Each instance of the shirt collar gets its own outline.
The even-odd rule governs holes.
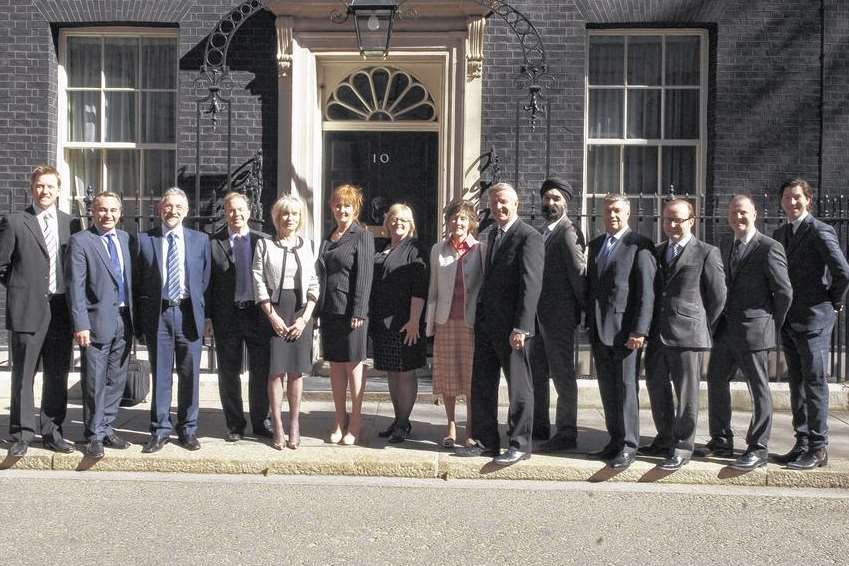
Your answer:
[[[557,220],[547,225],[547,230],[548,228],[549,232],[553,232],[557,226],[563,219],[565,215],[564,216]]]
[[[678,245],[681,250],[689,243],[689,241],[693,239],[693,237],[692,233],[687,236],[687,237],[681,240],[676,244]],[[670,239],[669,241],[669,248],[677,243],[673,243]]]
[[[627,225],[626,227],[611,236],[618,242],[621,239],[630,228]],[[610,238],[610,236],[609,232],[605,235]]]
[[[743,244],[744,245],[748,245],[754,237],[758,230],[754,227],[753,229],[746,233],[742,239],[741,240]],[[734,240],[737,240],[736,236]]]
[[[51,217],[55,217],[55,212],[56,208],[55,205],[47,209],[43,209],[37,204],[33,201],[32,205],[37,217],[42,218],[47,216]]]
[[[163,223],[162,227],[163,233],[163,238],[167,239],[170,234],[173,232],[178,239],[183,239],[183,228],[182,223],[172,229],[168,229]]]
[[[105,232],[101,232],[98,228],[97,231],[100,237],[105,237],[118,235],[115,228],[112,229]]]
[[[228,238],[232,246],[235,236],[248,237],[250,233],[250,228],[246,227],[242,230],[235,232],[228,227]]]
[[[809,213],[805,210],[796,220],[792,221],[793,230],[794,234],[798,229],[800,225],[804,222],[807,217]]]
[[[503,227],[496,223],[496,226],[504,233],[506,233],[518,219],[520,217],[516,216],[505,225]]]

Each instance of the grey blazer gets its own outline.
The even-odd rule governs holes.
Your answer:
[[[268,302],[277,303],[279,299],[281,279],[283,275],[283,262],[285,250],[277,241],[263,238],[258,241],[256,247],[253,259],[253,274],[255,297],[257,303]],[[298,272],[301,300],[304,305],[311,298],[317,302],[319,297],[319,285],[315,267],[315,259],[310,242],[299,236],[300,245],[292,249],[299,260],[300,268]]]
[[[448,319],[451,308],[459,256],[449,240],[444,240],[433,245],[430,254],[430,281],[428,295],[426,317],[426,336],[434,336],[435,324],[444,324]],[[464,319],[467,327],[474,328],[477,300],[482,280],[483,266],[479,243],[473,237],[474,245],[466,254],[463,261],[463,277],[465,292]]]
[[[558,328],[562,325],[573,325],[579,321],[585,296],[586,276],[586,266],[585,241],[582,232],[564,215],[545,242],[545,261],[542,280],[542,289],[537,309],[537,317],[540,323],[547,328]]]
[[[658,267],[655,280],[655,306],[650,338],[666,346],[689,349],[709,349],[712,345],[712,334],[725,305],[726,297],[725,274],[719,249],[692,237],[673,264],[668,266],[666,260],[669,241],[659,244],[656,249]]]
[[[745,254],[739,261],[735,271],[729,270],[731,246],[723,250],[722,256],[726,264],[727,300],[725,309],[719,323],[716,336],[726,338],[731,348],[740,351],[755,351],[769,349],[775,346],[777,330],[783,325],[791,304],[793,295],[784,248],[780,243],[758,231],[747,246]]]

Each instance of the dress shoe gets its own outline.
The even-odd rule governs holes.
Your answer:
[[[74,446],[61,437],[55,438],[48,438],[43,438],[43,446],[50,450],[61,453],[74,453]]]
[[[787,464],[796,460],[801,456],[808,452],[808,445],[797,441],[791,449],[784,454],[772,456],[773,461],[778,464]]]
[[[239,441],[243,439],[243,433],[238,431],[228,431],[225,436],[225,442],[235,442]]]
[[[480,444],[476,443],[470,446],[455,447],[454,454],[459,457],[494,457],[498,456],[498,451],[488,449]]]
[[[103,458],[105,454],[103,442],[93,438],[89,442],[86,446],[85,451],[85,456],[95,459]]]
[[[767,449],[748,449],[731,464],[730,467],[736,470],[747,471],[753,470],[767,465],[768,457]]]
[[[182,447],[187,450],[191,451],[195,451],[200,449],[201,447],[200,443],[195,435],[188,435],[184,437],[181,437],[179,442]]]
[[[408,422],[406,426],[396,426],[391,434],[388,439],[388,443],[402,443],[410,436],[411,432],[411,426]]]
[[[636,456],[636,452],[632,450],[622,450],[609,462],[609,466],[613,469],[618,469],[623,470],[629,467],[635,460]]]
[[[537,452],[548,453],[561,452],[575,449],[577,446],[576,438],[557,434],[541,444],[536,449]]]
[[[18,440],[11,445],[7,453],[7,457],[20,458],[26,455],[28,449],[29,443],[23,440]]]
[[[704,447],[694,450],[694,455],[698,457],[709,457],[711,456],[727,458],[733,457],[734,452],[732,443],[727,440],[723,439],[712,438]]]
[[[671,447],[665,447],[653,442],[651,444],[642,446],[637,449],[637,453],[641,455],[653,457],[664,457],[669,458],[672,451]]]
[[[397,420],[393,420],[387,428],[379,432],[378,433],[378,437],[383,438],[389,438],[394,431],[397,424]]]
[[[794,470],[811,470],[820,467],[826,466],[828,462],[828,456],[826,448],[821,448],[807,451],[796,459],[788,463],[787,467]]]
[[[107,447],[120,450],[124,450],[131,447],[131,443],[114,433],[112,435],[108,435],[103,438],[102,444]]]
[[[160,437],[154,435],[145,443],[142,449],[142,453],[153,453],[157,452],[162,449],[163,446],[169,442],[169,437]]]
[[[601,460],[609,460],[613,458],[618,454],[619,454],[621,449],[612,444],[608,444],[602,449],[598,451],[587,453],[590,458]]]
[[[521,461],[530,459],[532,453],[521,451],[514,447],[510,447],[505,452],[494,457],[492,461],[494,465],[503,466],[507,466],[515,464]]]
[[[689,463],[690,459],[689,457],[673,454],[667,458],[660,464],[657,466],[661,469],[669,471],[674,471],[678,470],[688,463]]]

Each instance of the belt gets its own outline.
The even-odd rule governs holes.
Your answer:
[[[188,299],[176,299],[178,300],[162,299],[162,308],[165,309],[173,307],[180,307],[184,303],[188,302]]]
[[[251,301],[238,301],[234,302],[234,307],[239,310],[244,310],[252,308],[255,304],[255,301],[249,300]]]

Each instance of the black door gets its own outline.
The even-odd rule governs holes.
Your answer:
[[[405,203],[413,209],[418,238],[427,249],[437,240],[437,203],[438,133],[434,132],[328,132],[324,134],[324,203],[328,202],[330,195],[335,187],[347,183],[359,186],[364,191],[364,203],[360,218],[362,224],[372,226],[382,226],[385,213],[393,203]],[[334,225],[331,211],[328,206],[323,225],[323,235],[327,235]]]

